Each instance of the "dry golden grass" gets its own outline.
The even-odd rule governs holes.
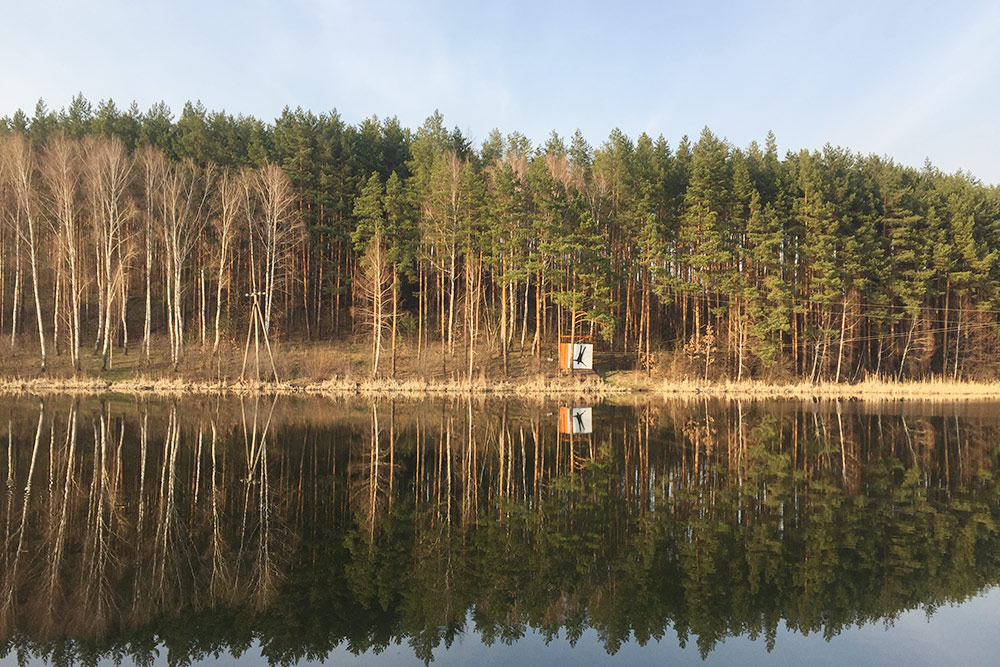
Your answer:
[[[395,379],[386,378],[391,366],[387,357],[382,360],[379,378],[372,378],[368,345],[343,341],[318,343],[281,341],[274,344],[278,381],[274,382],[269,359],[260,359],[259,377],[252,352],[242,381],[242,349],[232,341],[225,341],[218,353],[190,345],[176,371],[170,363],[165,339],[154,337],[150,361],[144,361],[135,348],[128,354],[116,353],[111,369],[100,370],[100,358],[83,350],[81,373],[74,374],[67,355],[50,355],[48,372],[42,374],[38,367],[38,356],[25,337],[16,346],[0,348],[0,393],[39,393],[208,394],[304,394],[337,396],[354,394],[395,395],[445,394],[520,395],[623,393],[629,389],[606,383],[596,374],[561,375],[549,359],[537,359],[529,353],[511,355],[509,373],[505,378],[498,355],[476,354],[472,379],[468,377],[467,362],[460,347],[454,354],[442,354],[442,345],[433,343],[418,358],[412,346],[400,345]]]
[[[825,382],[816,384],[805,382],[782,384],[772,384],[755,381],[731,382],[702,382],[686,380],[676,381],[665,380],[658,389],[660,393],[670,395],[704,395],[716,397],[747,398],[772,398],[886,400],[948,401],[975,400],[1000,400],[1000,382],[959,382],[948,380],[905,381],[901,382],[882,379],[869,379],[854,384]]]
[[[110,382],[98,380],[50,379],[41,378],[0,380],[0,394],[84,394],[107,393],[175,395],[180,394],[225,394],[244,395],[261,394],[276,395],[301,394],[335,396],[352,395],[399,395],[464,394],[517,396],[566,394],[587,395],[613,393],[628,393],[630,389],[593,382],[579,382],[566,379],[540,378],[497,382],[475,381],[471,382],[455,381],[368,379],[362,380],[334,379],[313,383],[259,382],[250,381],[212,382],[146,378],[140,378]]]
[[[596,377],[538,376],[499,380],[475,379],[471,382],[456,380],[337,378],[318,382],[192,381],[174,378],[138,378],[115,381],[63,378],[17,378],[0,380],[0,394],[92,394],[107,393],[173,395],[185,394],[282,395],[300,394],[320,396],[366,395],[370,396],[460,394],[536,397],[573,395],[588,396],[655,394],[662,396],[690,397],[697,396],[729,399],[770,399],[775,398],[934,401],[1000,400],[1000,382],[959,382],[936,380],[917,382],[901,382],[869,380],[854,384],[819,383],[770,384],[756,381],[730,382],[710,382],[686,380],[665,380],[657,385],[641,376],[617,374],[607,383]]]
[[[0,352],[0,394],[95,394],[112,392],[126,394],[200,395],[305,394],[322,396],[466,394],[543,397],[549,395],[609,395],[651,394],[683,397],[702,396],[743,399],[788,398],[941,401],[1000,400],[1000,382],[956,382],[945,379],[902,383],[878,377],[853,384],[745,381],[705,381],[670,378],[682,373],[648,375],[638,371],[611,371],[601,374],[562,375],[548,358],[538,359],[529,354],[511,353],[508,376],[503,375],[497,355],[477,355],[473,377],[469,380],[462,354],[442,356],[440,345],[425,350],[417,362],[414,348],[400,346],[396,378],[371,378],[367,345],[348,343],[280,343],[275,345],[279,382],[272,382],[267,360],[260,379],[239,380],[242,363],[242,351],[230,343],[216,355],[207,350],[189,349],[176,372],[168,362],[164,340],[154,341],[152,360],[144,363],[136,352],[116,355],[113,369],[101,372],[98,359],[85,353],[83,372],[74,377],[66,355],[51,357],[49,373],[41,374],[30,345],[18,345]],[[384,375],[389,370],[388,361],[380,369]]]

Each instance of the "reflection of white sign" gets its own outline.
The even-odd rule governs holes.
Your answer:
[[[592,434],[592,408],[586,408],[570,408],[570,431],[574,434]]]
[[[570,361],[570,368],[575,370],[578,369],[593,370],[593,345],[589,344],[573,343],[572,355]]]

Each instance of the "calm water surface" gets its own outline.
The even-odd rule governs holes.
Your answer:
[[[929,405],[786,402],[657,401],[620,404],[538,404],[491,400],[135,399],[0,399],[0,661],[41,664],[338,663],[388,664],[662,664],[667,663],[992,664],[1000,650],[1000,404]]]

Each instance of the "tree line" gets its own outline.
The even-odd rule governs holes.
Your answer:
[[[928,163],[919,169],[829,146],[779,155],[774,137],[738,148],[705,128],[696,142],[684,137],[673,148],[662,136],[630,138],[616,129],[596,148],[578,131],[567,139],[554,132],[538,146],[522,134],[493,131],[478,146],[436,112],[414,131],[376,116],[350,126],[335,111],[319,114],[286,108],[272,123],[187,104],[177,119],[165,104],[122,110],[109,100],[94,106],[79,95],[57,113],[40,101],[31,116],[21,111],[1,120],[0,328],[14,346],[20,335],[36,337],[43,371],[51,354],[67,353],[78,370],[80,350],[92,344],[104,367],[131,344],[148,359],[152,337],[165,337],[174,368],[192,344],[215,351],[226,345],[242,350],[244,372],[278,374],[269,345],[277,338],[323,341],[348,337],[371,344],[371,374],[396,376],[399,355],[440,364],[440,375],[472,377],[478,369],[541,366],[558,340],[593,339],[615,364],[709,378],[795,378],[844,382],[874,375],[896,379],[994,375],[1000,308],[1000,195],[967,173],[945,174]]]

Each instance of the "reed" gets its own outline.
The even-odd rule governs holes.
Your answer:
[[[99,378],[22,377],[0,378],[0,394],[99,394],[103,393],[169,395],[300,395],[333,396],[362,395],[374,396],[481,395],[538,397],[575,395],[592,397],[642,395],[689,397],[696,396],[739,399],[778,399],[885,400],[928,401],[1000,400],[1000,382],[955,381],[943,379],[898,382],[876,376],[856,383],[774,383],[752,380],[738,382],[651,378],[641,373],[620,372],[601,377],[595,374],[580,376],[539,373],[501,379],[478,376],[471,379],[445,378],[369,378],[345,374],[321,380],[298,379],[284,382],[193,379],[138,376],[115,380]]]
[[[702,382],[686,380],[676,381],[664,380],[659,388],[660,393],[670,395],[707,395],[715,397],[750,398],[769,398],[885,400],[938,401],[982,400],[1000,400],[1000,382],[960,382],[938,379],[898,382],[882,378],[870,378],[856,383],[814,383],[803,382],[784,384],[774,384],[757,381],[725,382]]]

